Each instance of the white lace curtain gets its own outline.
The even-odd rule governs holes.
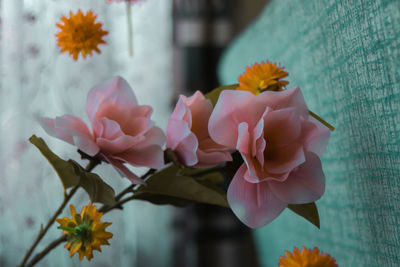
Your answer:
[[[125,3],[106,4],[106,0],[0,0],[1,22],[0,60],[1,64],[0,97],[0,266],[16,266],[37,234],[41,224],[46,222],[61,202],[63,197],[62,187],[55,173],[38,151],[26,140],[33,134],[43,137],[51,148],[62,157],[79,160],[79,156],[73,147],[49,136],[39,127],[35,119],[39,115],[53,117],[69,113],[87,120],[85,110],[86,94],[93,85],[116,75],[121,75],[131,84],[141,104],[151,104],[154,109],[153,118],[160,127],[165,128],[168,117],[172,91],[171,0],[151,0],[141,1],[132,7],[134,31],[134,57],[129,56],[128,47]],[[170,208],[158,207],[143,202],[129,203],[123,212],[114,211],[104,216],[106,221],[112,221],[111,231],[114,235],[110,247],[105,247],[102,253],[96,253],[92,262],[80,264],[76,258],[70,259],[65,249],[61,245],[41,262],[41,266],[168,266],[171,245]],[[75,13],[79,8],[83,11],[93,10],[109,33],[106,37],[107,45],[101,47],[102,54],[75,62],[66,54],[60,54],[55,40],[56,23],[71,10]],[[130,183],[127,179],[123,179],[110,167],[103,164],[95,170],[118,190]],[[38,247],[38,252],[60,233],[55,224],[49,234]],[[72,201],[79,209],[89,201],[85,193],[81,192]],[[67,208],[61,216],[70,215]]]

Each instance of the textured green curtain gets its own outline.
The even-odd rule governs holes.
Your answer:
[[[264,266],[277,266],[280,255],[296,246],[318,247],[336,258],[339,266],[400,266],[400,0],[315,0],[311,1],[291,0],[274,0],[264,11],[258,20],[237,39],[226,53],[220,67],[221,82],[225,84],[234,83],[246,65],[265,60],[280,61],[289,73],[290,86],[301,86],[309,108],[337,127],[332,134],[330,143],[322,161],[327,180],[326,193],[318,203],[321,220],[321,231],[289,211],[285,211],[280,217],[269,225],[256,231],[260,255]]]

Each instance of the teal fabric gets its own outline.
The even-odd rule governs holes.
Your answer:
[[[309,0],[276,0],[266,7],[259,19],[236,40],[227,51],[220,65],[220,77],[223,84],[234,84],[246,65],[266,60],[281,62],[289,73],[290,86],[300,86],[311,109],[336,127],[322,161],[327,180],[325,196],[317,202],[321,219],[321,231],[287,210],[274,222],[256,231],[260,255],[263,266],[277,266],[281,255],[295,246],[312,248],[316,246],[335,257],[339,266],[400,266],[400,0]]]

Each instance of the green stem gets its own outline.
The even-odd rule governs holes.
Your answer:
[[[55,248],[62,243],[66,241],[67,241],[67,235],[62,235],[62,236],[54,240],[44,249],[40,252],[35,255],[35,256],[27,266],[27,267],[31,267],[35,265],[37,263],[44,257],[53,249]],[[105,214],[112,210],[120,207],[124,204],[136,198],[139,194],[136,194],[121,200],[112,206],[108,206],[104,205],[103,207],[99,209],[99,212],[103,212],[103,214]]]
[[[73,233],[75,232],[75,229],[70,227],[69,227],[60,226],[56,228],[59,229],[64,230],[68,232]]]
[[[103,205],[98,211],[104,214],[112,210],[120,207],[127,202],[136,198],[137,194],[124,199],[120,200],[124,195],[130,192],[134,192],[133,189],[135,185],[133,184],[124,189],[121,193],[116,196],[116,203],[112,206]],[[67,240],[67,235],[63,235],[57,239],[52,242],[43,250],[35,255],[35,257],[31,260],[27,266],[29,267],[33,266],[49,253],[53,249],[63,242]],[[141,179],[144,179],[157,171],[154,169],[149,169],[145,174],[141,176]],[[99,163],[95,164],[89,163],[85,170],[90,171]],[[23,264],[19,265],[19,267],[23,267],[32,252],[34,248],[34,246],[24,261]],[[67,230],[66,228],[62,230]],[[58,215],[54,219],[55,219]]]
[[[130,192],[132,192],[133,188],[137,185],[135,184],[131,184],[118,194],[115,198],[116,201],[118,201],[126,194]],[[156,169],[149,169],[149,170],[139,178],[144,179],[153,174],[156,172]]]
[[[133,56],[133,33],[132,16],[131,5],[129,0],[127,0],[126,3],[127,20],[128,30],[128,44],[129,54],[132,58]]]
[[[68,240],[66,235],[62,235],[62,236],[52,242],[43,250],[39,253],[36,254],[27,266],[27,267],[31,267],[35,265],[37,263],[46,255],[53,249],[57,247],[60,244]]]
[[[32,253],[36,247],[45,235],[58,216],[59,216],[69,201],[79,188],[81,186],[77,185],[73,187],[69,193],[64,192],[64,199],[60,206],[49,220],[46,225],[45,228],[41,229],[40,230],[37,237],[32,245],[27,252],[22,261],[19,267],[24,267]],[[99,164],[99,162],[97,161],[91,160],[86,167],[85,170],[89,172],[94,169],[95,166]],[[32,264],[33,260],[29,263],[28,267],[29,266],[34,266],[30,264]],[[47,254],[43,254],[43,256]],[[39,261],[41,258],[40,256]]]
[[[334,126],[333,126],[324,120],[316,114],[314,112],[310,111],[309,110],[309,114],[319,121],[324,125],[331,131],[334,131],[335,130]]]

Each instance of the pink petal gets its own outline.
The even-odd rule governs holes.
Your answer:
[[[188,136],[192,134],[190,130],[189,126],[187,122],[182,120],[177,120],[170,118],[168,122],[166,133],[166,144],[167,148],[169,148],[173,150],[175,150],[178,145]]]
[[[245,180],[244,177],[247,167],[244,163],[236,173],[228,189],[227,197],[232,210],[235,214],[243,223],[252,228],[258,228],[267,224],[276,218],[287,206],[287,204],[278,199],[270,190],[267,182],[257,183],[250,183]]]
[[[119,76],[112,79],[97,85],[90,90],[88,94],[86,107],[88,115],[91,121],[92,121],[96,113],[103,103],[104,102],[111,102],[116,104],[116,106],[127,108],[129,108],[137,105],[137,101],[135,96],[132,90],[127,81]]]
[[[225,151],[229,151],[230,153],[234,151],[234,149],[229,149],[221,145],[216,143],[209,137],[206,138],[201,140],[199,140],[199,149],[200,149],[207,152],[214,152]]]
[[[290,107],[295,107],[299,113],[301,115],[305,118],[308,118],[308,113],[309,115],[308,109],[301,91],[297,86],[293,88],[277,92],[273,91],[266,91],[257,95],[257,96],[252,106],[255,110],[260,110],[259,106],[264,107],[268,106],[275,110],[282,109]]]
[[[153,108],[151,106],[145,105],[139,105],[137,106],[131,107],[129,111],[130,113],[130,117],[143,117],[150,118],[153,112]]]
[[[99,148],[95,142],[94,143],[93,137],[85,123],[80,119],[74,116],[70,115],[64,115],[60,117],[56,117],[54,123],[54,127],[64,131],[71,135],[73,139],[73,144],[88,155],[93,156],[99,152]]]
[[[187,166],[192,166],[198,163],[198,160],[196,152],[198,149],[198,141],[195,135],[191,133],[188,136],[181,141],[174,151],[177,153],[181,161]]]
[[[250,151],[249,152],[250,136],[248,126],[249,125],[245,122],[243,122],[238,125],[238,136],[236,148],[240,153],[248,154]]]
[[[123,129],[124,133],[128,135],[135,136],[142,134],[143,134],[149,130],[150,128],[154,126],[154,122],[151,120],[147,118],[143,117],[138,117],[140,118],[133,118],[131,119],[129,124],[126,125],[129,126]]]
[[[208,127],[211,138],[216,142],[230,148],[235,148],[237,143],[238,133],[238,124],[241,122],[248,122],[247,107],[255,95],[250,92],[235,90],[224,90],[220,95],[217,103],[210,118]],[[248,128],[252,128],[250,124]],[[263,110],[265,110],[264,106]]]
[[[101,137],[96,139],[96,142],[101,149],[101,151],[107,154],[111,154],[111,155],[123,152],[130,149],[138,143],[144,140],[146,138],[143,136],[138,136],[134,137],[126,135],[123,135],[115,139],[109,140],[110,139],[101,138]]]
[[[207,152],[201,151],[203,150],[198,149],[197,152],[198,164],[195,165],[196,168],[207,168],[212,167],[224,162],[231,161],[232,161],[232,157],[230,153],[225,151]]]
[[[208,122],[212,112],[213,108],[210,100],[206,99],[202,93],[197,91],[192,97],[188,98],[185,104],[190,108],[191,117],[192,123],[191,130],[196,136],[200,140],[204,139],[209,137],[208,128]]]
[[[273,146],[284,146],[289,145],[299,139],[301,132],[301,118],[294,107],[289,107],[291,108],[286,108],[272,111],[265,115],[264,120],[264,136],[267,142],[267,148],[272,142]]]
[[[271,149],[274,151],[270,152],[264,153],[265,158],[264,167],[263,167],[266,172],[274,174],[279,174],[289,172],[295,168],[305,162],[305,157],[304,153],[303,146],[297,143],[292,144],[284,147],[275,148]],[[267,139],[266,150],[267,151],[269,150],[268,146],[270,146]]]
[[[153,145],[157,145],[161,147],[164,145],[166,138],[164,133],[160,128],[156,127],[153,127],[143,135],[145,139],[139,143],[135,144],[135,149],[139,149]]]
[[[110,157],[103,155],[108,162],[116,169],[121,176],[126,177],[134,184],[144,184],[146,183],[135,174],[128,169],[123,163]]]
[[[264,119],[263,117],[268,113],[270,109],[267,107],[264,113],[264,116],[261,118],[260,119],[256,125],[253,130],[252,137],[252,153],[251,153],[253,157],[257,155],[258,151],[257,146],[257,142],[259,139],[263,139],[264,127]]]
[[[101,121],[95,118],[92,121],[92,126],[93,134],[95,138],[100,137],[103,135],[104,127]]]
[[[307,136],[305,142],[306,144],[305,149],[308,151],[313,152],[319,156],[320,157],[321,157],[325,150],[328,144],[330,136],[330,130],[324,125],[318,121],[314,118],[310,116],[309,121],[313,123],[315,126],[310,132]]]
[[[153,110],[151,106],[141,105],[142,106],[138,106],[132,107],[122,114],[116,120],[120,125],[122,130],[126,133],[139,133],[138,128],[141,128],[134,124],[137,123],[135,120],[139,119],[144,122],[148,125],[153,125],[153,123],[150,119],[151,115],[153,112]]]
[[[292,172],[284,182],[269,181],[269,186],[275,195],[284,202],[290,204],[300,204],[313,202],[319,199],[323,194],[325,190],[325,178],[319,157],[315,154],[310,152],[306,154],[306,160],[297,170]]]
[[[41,126],[46,132],[47,133],[52,136],[74,145],[73,138],[71,134],[66,131],[62,129],[59,129],[55,127],[54,119],[47,118],[43,117],[44,118],[39,118],[39,122]]]
[[[251,155],[241,153],[242,159],[244,160],[244,164],[246,164],[247,168],[247,170],[244,176],[247,182],[254,183],[259,183],[263,177],[259,177],[260,169],[261,169],[261,165],[256,161],[254,159]]]
[[[113,158],[121,160],[130,164],[134,166],[138,166],[142,167],[144,166],[156,169],[160,169],[164,164],[164,156],[163,151],[161,147],[157,145],[153,145],[142,149],[138,149],[134,148],[112,156]]]
[[[116,121],[108,119],[109,118],[104,117],[100,119],[100,121],[103,127],[101,128],[103,129],[101,137],[105,138],[106,139],[115,139],[123,135],[125,135],[124,134],[121,129],[119,124]]]
[[[186,122],[187,122],[189,129],[191,128],[192,124],[192,118],[191,113],[189,107],[184,103],[187,101],[187,97],[182,95],[180,95],[178,101],[174,110],[170,117],[170,120],[182,120]]]

